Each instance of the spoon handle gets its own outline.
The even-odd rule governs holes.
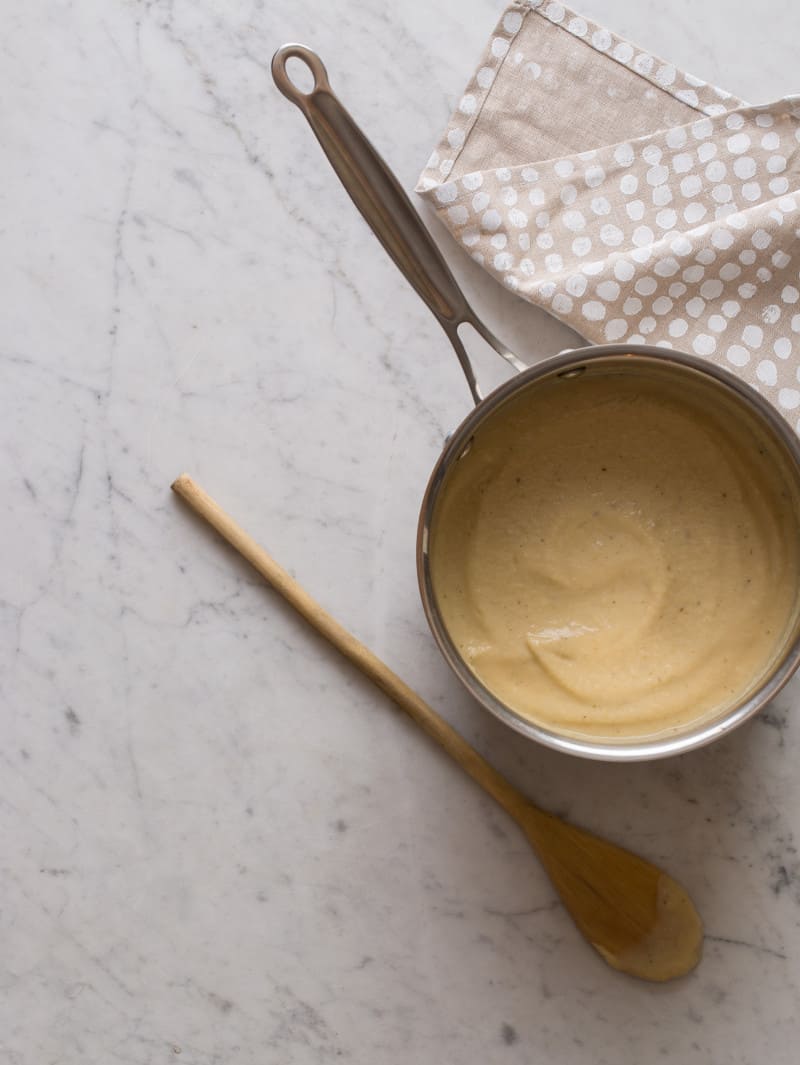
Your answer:
[[[433,739],[489,794],[513,817],[529,816],[536,811],[524,796],[499,773],[451,726],[371,651],[319,605],[313,598],[188,475],[182,474],[172,485],[172,490],[239,552],[280,595],[327,640],[399,706]]]

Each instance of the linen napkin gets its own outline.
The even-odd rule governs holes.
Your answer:
[[[697,353],[733,370],[764,394],[800,431],[800,132],[800,96],[754,107],[658,58],[553,0],[526,0],[506,8],[416,189],[433,203],[443,223],[476,260],[511,290],[548,311],[594,343],[621,341],[653,343]]]

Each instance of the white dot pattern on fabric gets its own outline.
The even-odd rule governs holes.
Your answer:
[[[745,366],[750,360],[750,353],[740,345],[731,345],[727,350],[727,358],[734,366],[741,367]]]
[[[785,360],[792,354],[792,343],[790,339],[785,337],[780,337],[774,341],[773,350],[777,357]]]
[[[654,206],[663,206],[673,201],[673,194],[670,188],[666,185],[667,184],[654,188],[651,195]]]
[[[781,102],[756,109],[639,49],[554,0],[533,0],[506,9],[419,183],[419,192],[430,198],[443,222],[474,258],[518,295],[545,306],[594,342],[651,342],[684,348],[738,371],[785,411],[800,407],[800,246],[800,108]],[[557,61],[571,50],[602,83],[604,65],[630,80],[627,105],[620,96],[614,106],[631,117],[615,119],[622,134],[609,143],[581,143],[568,153],[511,150],[489,170],[479,148],[486,101],[507,99],[510,113],[524,105],[547,107],[566,83],[568,65]],[[532,119],[528,135],[534,145],[539,134]],[[583,106],[589,114],[595,102],[585,96]]]
[[[495,73],[493,69],[489,67],[483,67],[477,72],[476,79],[481,88],[486,89],[490,87],[495,77]]]
[[[756,371],[757,377],[762,383],[773,386],[777,383],[777,368],[775,364],[772,360],[767,359],[759,361]]]
[[[607,280],[598,284],[596,290],[598,295],[605,301],[613,301],[618,298],[621,290],[619,284],[614,281]]]
[[[587,185],[591,188],[595,188],[601,185],[605,178],[605,172],[602,167],[595,165],[587,168],[584,177]]]
[[[456,199],[457,193],[457,188],[454,182],[446,182],[438,187],[435,191],[435,195],[438,202],[442,204],[447,204],[452,202]]]
[[[620,190],[626,195],[631,195],[637,191],[639,182],[637,177],[632,174],[626,174],[620,181]]]
[[[466,207],[462,205],[456,205],[448,208],[448,218],[454,225],[459,226],[463,225],[468,221],[469,213]]]
[[[516,11],[508,11],[503,18],[503,28],[510,34],[514,34],[520,29],[522,22],[522,16],[520,12]]]
[[[692,345],[694,351],[698,354],[706,356],[710,355],[716,350],[716,341],[712,336],[701,333],[694,338]]]

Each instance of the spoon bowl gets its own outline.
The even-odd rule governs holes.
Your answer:
[[[698,964],[702,953],[703,929],[701,920],[688,894],[680,884],[656,866],[627,850],[529,805],[516,818],[551,879],[571,917],[585,938],[612,967],[641,979],[662,982],[684,975]]]

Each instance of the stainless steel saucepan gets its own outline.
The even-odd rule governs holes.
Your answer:
[[[332,91],[324,65],[313,51],[295,43],[280,48],[272,60],[273,77],[279,90],[303,112],[349,195],[379,240],[439,322],[455,350],[476,404],[447,442],[431,476],[422,502],[417,539],[417,572],[424,611],[442,654],[461,682],[484,707],[515,730],[551,748],[589,758],[617,761],[642,760],[683,752],[711,742],[749,718],[773,698],[800,665],[800,610],[775,652],[771,667],[746,696],[717,715],[668,735],[614,740],[580,738],[535,724],[504,703],[479,680],[454,643],[436,599],[429,546],[439,504],[455,464],[466,455],[478,431],[504,417],[508,403],[526,392],[557,381],[569,389],[571,380],[586,374],[623,374],[665,379],[702,388],[709,398],[741,410],[744,421],[764,434],[788,471],[794,500],[800,500],[800,441],[777,411],[747,384],[717,366],[676,350],[642,345],[589,346],[549,358],[528,368],[475,316],[431,236],[397,180]],[[457,332],[463,323],[471,325],[518,374],[483,399],[466,350]],[[313,89],[304,93],[292,82],[286,67],[290,57],[303,61],[314,77]]]

